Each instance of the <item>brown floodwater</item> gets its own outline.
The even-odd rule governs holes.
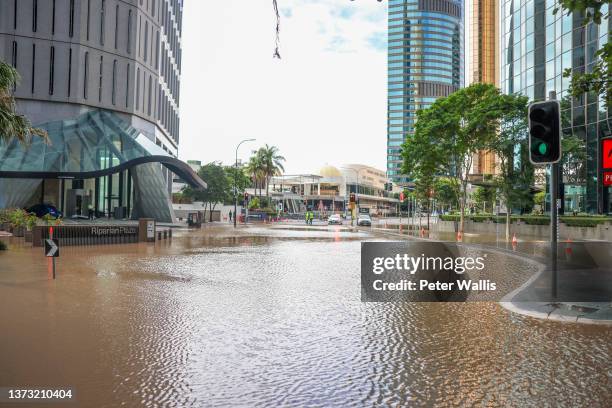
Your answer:
[[[227,227],[209,227],[197,232],[179,232],[172,240],[154,244],[61,248],[56,281],[47,279],[47,261],[40,250],[13,243],[11,249],[0,254],[0,387],[74,387],[78,407],[322,406],[531,406],[606,407],[612,399],[611,329],[607,327],[542,321],[513,314],[494,302],[446,303],[361,303],[360,298],[360,242],[379,238],[365,231],[353,232],[343,228],[285,228],[244,228],[235,233]],[[499,261],[520,281],[530,274],[528,265],[514,257]]]

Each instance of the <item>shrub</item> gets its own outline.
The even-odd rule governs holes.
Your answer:
[[[5,242],[1,240],[0,241],[0,251],[5,250],[7,250],[7,246]]]
[[[520,217],[520,220],[524,222],[528,225],[549,225],[550,223],[550,218],[546,217],[538,217],[531,216],[527,217]]]
[[[441,215],[440,216],[440,220],[445,221],[458,221],[460,220],[460,216],[459,215],[443,214]]]
[[[490,220],[491,220],[491,216],[487,215],[479,215],[481,214],[477,215],[470,216],[470,219],[475,222],[486,222]]]
[[[256,209],[260,208],[260,201],[258,197],[255,197],[249,201],[248,206],[249,209]]]
[[[566,226],[579,227],[587,227],[591,228],[596,226],[606,221],[605,219],[599,218],[586,218],[564,217],[560,217],[560,220],[566,224]]]

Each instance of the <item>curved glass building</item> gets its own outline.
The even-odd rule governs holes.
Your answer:
[[[463,6],[461,0],[389,0],[388,13],[388,112],[387,135],[387,176],[398,184],[406,184],[409,180],[401,174],[401,146],[406,138],[413,134],[417,110],[426,108],[439,97],[446,96],[463,86],[464,69],[463,60]]]
[[[585,94],[578,98],[572,98],[567,91],[571,80],[562,75],[565,70],[570,69],[574,72],[590,72],[596,60],[595,52],[608,42],[612,20],[603,17],[601,25],[591,23],[584,25],[584,16],[578,14],[554,13],[556,2],[552,0],[501,0],[501,32],[502,48],[501,85],[504,93],[521,93],[533,101],[545,100],[553,90],[556,94],[556,98],[561,101],[563,137],[574,135],[583,142],[583,148],[566,157],[562,165],[562,185],[560,189],[564,196],[562,210],[576,212],[599,213],[612,213],[612,186],[605,184],[604,175],[612,173],[612,168],[606,168],[602,149],[604,141],[612,138],[609,107],[594,94]],[[601,10],[604,16],[609,15],[608,5],[603,5]]]

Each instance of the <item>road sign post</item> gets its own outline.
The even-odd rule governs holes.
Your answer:
[[[52,270],[52,276],[54,280],[56,277],[56,265],[55,258],[59,256],[59,243],[57,239],[53,239],[53,227],[50,227],[49,232],[49,239],[46,239],[44,248],[46,257],[51,258]]]

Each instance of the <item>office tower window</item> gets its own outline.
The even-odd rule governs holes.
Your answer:
[[[90,23],[90,16],[91,0],[87,0],[87,5],[86,24],[86,37],[87,41],[89,41]]]
[[[12,63],[13,68],[17,68],[17,56],[18,46],[16,41],[13,41],[12,44],[11,65]]]
[[[17,22],[18,4],[18,0],[14,0],[14,1],[13,26],[14,30],[18,29],[17,28]]]
[[[140,56],[142,55],[141,48],[141,44],[142,26],[142,18],[143,17],[139,16],[138,35],[138,41],[137,45],[138,49],[138,56]]]
[[[151,12],[153,17],[155,17],[155,7],[156,3],[155,0],[152,0],[152,5]]]
[[[32,31],[35,32],[37,31],[37,24],[38,4],[38,0],[33,0],[33,5],[32,24]]]
[[[116,84],[117,64],[117,59],[113,61],[112,81],[112,94],[111,101],[114,106],[116,103]]]
[[[114,42],[114,48],[117,49],[118,45],[118,34],[119,14],[119,5],[116,5],[115,20]]]
[[[89,64],[89,53],[85,51],[84,62],[84,78],[83,95],[84,99],[88,99],[88,84]]]
[[[129,106],[129,100],[130,80],[130,64],[127,65],[126,76],[126,90],[125,107],[128,108]]]
[[[52,0],[52,17],[51,34],[54,35],[55,33],[55,25],[56,7],[56,0]]]
[[[17,56],[18,46],[16,41],[13,41],[12,44],[12,48],[11,63],[13,67],[13,68],[17,69]],[[16,89],[16,83],[14,83],[13,86],[13,93]]]
[[[149,22],[145,21],[145,27],[144,46],[144,59],[145,63],[147,61],[148,41],[148,23]]]
[[[103,101],[102,100],[102,94],[103,74],[103,56],[100,56],[99,67],[99,102]]]
[[[132,38],[131,34],[132,20],[132,12],[130,9],[128,12],[127,37],[127,54],[131,53],[131,46]]]
[[[74,22],[75,4],[75,0],[70,0],[69,11],[69,37],[72,38],[74,34]]]
[[[100,17],[100,44],[104,46],[105,34],[105,0],[101,0]]]
[[[149,76],[148,87],[148,101],[147,114],[150,115],[151,115],[151,105],[152,97],[151,99],[152,91],[152,78],[153,77]]]
[[[53,95],[54,91],[54,67],[55,51],[55,47],[52,46],[50,49],[49,78],[49,95]]]
[[[140,70],[141,69],[137,68],[136,83],[136,110],[140,109],[139,108],[140,92]]]
[[[35,73],[36,53],[36,45],[32,43],[32,57],[31,76],[31,93],[33,94],[35,90]]]
[[[155,66],[156,70],[159,70],[159,58],[160,38],[159,31],[157,31],[156,34],[155,53],[156,53],[155,60]]]
[[[68,84],[67,95],[70,96],[71,94],[71,84],[72,64],[72,50],[70,47],[69,51],[68,66]]]

